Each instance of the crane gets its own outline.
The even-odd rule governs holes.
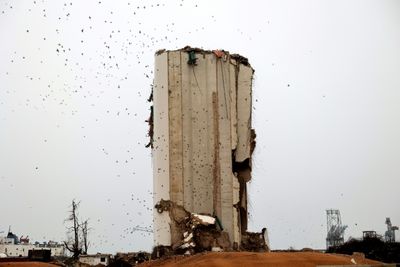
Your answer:
[[[347,225],[342,225],[341,216],[340,217],[340,212],[339,210],[329,209],[331,210],[326,210],[327,216],[327,235],[326,240],[327,244],[327,248],[332,247],[338,246],[344,243],[344,233],[347,227]]]
[[[387,231],[385,233],[385,241],[389,243],[391,243],[395,242],[395,231],[400,229],[399,228],[398,226],[392,226],[392,225],[391,221],[389,217],[387,217],[385,222],[387,226]]]

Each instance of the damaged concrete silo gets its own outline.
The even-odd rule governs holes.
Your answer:
[[[251,156],[255,146],[255,132],[251,128],[252,94],[252,80],[254,71],[246,58],[223,51],[207,51],[187,47],[176,51],[158,51],[155,56],[155,71],[152,114],[150,121],[150,133],[153,159],[154,199],[154,243],[156,247],[168,247],[175,251],[179,250],[220,248],[225,250],[240,248],[244,241],[250,238],[247,232],[247,191],[246,184],[251,178]],[[265,241],[263,234],[259,234],[257,238]]]

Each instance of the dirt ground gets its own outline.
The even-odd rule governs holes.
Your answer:
[[[212,267],[216,266],[221,267],[264,266],[262,267],[291,267],[295,266],[302,267],[313,267],[317,265],[340,264],[345,265],[353,265],[352,259],[358,264],[379,264],[380,262],[369,260],[359,256],[353,256],[334,254],[327,254],[316,252],[277,252],[263,253],[241,252],[218,252],[216,253],[211,253],[199,254],[192,256],[176,256],[168,259],[158,260],[142,263],[139,267],[198,267],[203,266]]]
[[[27,267],[31,266],[36,267],[52,267],[59,266],[54,264],[39,262],[0,262],[0,267],[10,266],[11,267]]]

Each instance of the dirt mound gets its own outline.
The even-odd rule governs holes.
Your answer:
[[[144,267],[197,267],[204,266],[211,267],[215,266],[232,267],[253,266],[274,267],[291,267],[295,266],[304,267],[313,267],[317,265],[325,265],[329,264],[333,265],[374,264],[381,264],[379,262],[366,259],[360,255],[352,255],[328,254],[316,252],[276,252],[264,253],[242,252],[219,252],[215,253],[204,253],[191,256],[175,256],[170,258],[146,262],[137,266]]]

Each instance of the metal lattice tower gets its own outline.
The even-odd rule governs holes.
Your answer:
[[[342,225],[341,216],[340,217],[340,212],[339,210],[329,209],[331,210],[326,210],[327,216],[327,229],[326,246],[327,248],[331,247],[335,247],[340,245],[344,243],[344,232],[347,227],[347,225]]]
[[[385,233],[385,242],[389,242],[390,243],[395,242],[395,230],[399,230],[399,227],[395,226],[392,226],[392,224],[390,218],[387,217],[386,219],[387,231]]]

